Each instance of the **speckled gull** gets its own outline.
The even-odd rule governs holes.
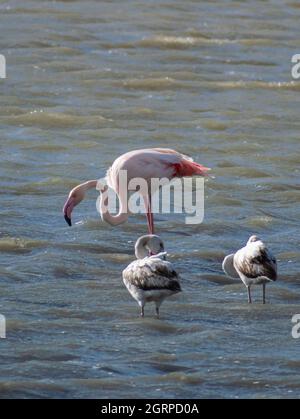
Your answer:
[[[263,305],[266,301],[266,284],[277,280],[277,262],[275,257],[262,241],[256,236],[251,236],[245,247],[239,250],[234,254],[230,254],[224,259],[222,267],[227,276],[234,278],[240,278],[248,289],[248,302],[252,304],[251,291],[251,285],[263,284]]]
[[[145,235],[138,239],[135,246],[135,253],[137,260],[133,261],[123,272],[123,281],[129,292],[137,302],[141,309],[141,316],[144,317],[144,308],[146,303],[153,301],[156,307],[156,314],[159,318],[159,309],[164,299],[181,291],[181,287],[179,281],[179,277],[171,263],[165,260],[166,254],[162,240],[157,235]]]

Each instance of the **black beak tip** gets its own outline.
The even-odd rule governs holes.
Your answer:
[[[72,222],[70,218],[66,215],[64,216],[65,220],[70,227],[72,226]]]

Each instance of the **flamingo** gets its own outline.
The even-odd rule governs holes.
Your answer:
[[[277,262],[275,257],[262,241],[256,236],[251,236],[246,246],[235,253],[227,256],[223,262],[223,270],[229,277],[236,278],[240,278],[247,288],[248,294],[248,301],[250,305],[252,303],[251,292],[251,286],[257,284],[263,284],[263,304],[266,304],[266,283],[277,281]]]
[[[181,291],[178,275],[174,269],[171,263],[165,260],[166,254],[163,243],[159,236],[153,235],[146,235],[139,238],[135,245],[135,253],[137,260],[133,261],[123,272],[123,281],[130,294],[138,303],[141,309],[141,316],[144,317],[144,309],[146,302],[154,301],[156,306],[156,315],[159,319],[159,309],[164,299]]]
[[[110,214],[109,211],[103,211],[104,199],[102,199],[103,194],[106,190],[106,187],[101,187],[99,192],[102,192],[101,201],[101,216],[103,220],[111,225],[119,225],[127,220],[129,215],[127,210],[125,210],[127,192],[119,188],[119,176],[121,170],[127,172],[127,187],[131,179],[137,178],[141,178],[147,181],[149,192],[152,178],[166,178],[170,180],[177,177],[182,177],[198,175],[205,176],[209,169],[193,161],[193,159],[172,149],[156,148],[130,151],[117,158],[108,170],[106,174],[106,179],[108,186],[114,190],[118,197],[120,205],[120,209],[117,215]],[[71,217],[73,209],[84,199],[86,192],[90,189],[97,187],[98,180],[91,180],[77,186],[72,189],[64,206],[63,211],[65,219],[70,227],[72,224]],[[151,191],[146,194],[141,194],[145,204],[149,234],[154,234],[154,224],[151,201]]]

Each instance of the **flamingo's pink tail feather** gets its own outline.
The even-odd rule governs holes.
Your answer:
[[[207,172],[211,170],[208,168],[200,164],[193,161],[183,159],[180,163],[177,163],[173,164],[174,170],[175,168],[175,174],[174,172],[175,177],[188,177],[197,175],[206,176],[207,176]]]

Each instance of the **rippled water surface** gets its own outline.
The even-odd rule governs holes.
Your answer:
[[[300,311],[299,269],[300,165],[299,129],[300,83],[291,79],[291,57],[300,50],[299,33],[300,8],[298,1],[159,1],[4,1],[0,0],[0,53],[6,55],[8,79],[0,80],[0,313],[7,317],[7,339],[0,339],[0,397],[98,397],[196,398],[201,397],[298,397],[300,388],[300,341],[291,338],[292,315]],[[74,214],[75,225],[71,230],[63,220],[61,209],[69,189],[81,181],[101,177],[114,158],[125,151],[148,146],[168,146],[189,154],[202,164],[212,167],[215,178],[206,182],[205,221],[199,226],[185,225],[183,215],[157,217],[157,228],[165,242],[171,260],[181,274],[184,292],[163,304],[161,320],[155,320],[153,306],[146,306],[146,319],[138,319],[138,309],[121,282],[121,271],[133,258],[133,242],[146,231],[145,216],[133,216],[127,224],[115,229],[101,222],[95,208],[96,193],[91,192]],[[245,287],[241,283],[226,279],[220,270],[223,257],[243,244],[253,232],[266,240],[279,259],[280,281],[267,287],[268,305],[261,305],[261,288],[254,289],[255,305],[248,307]]]

